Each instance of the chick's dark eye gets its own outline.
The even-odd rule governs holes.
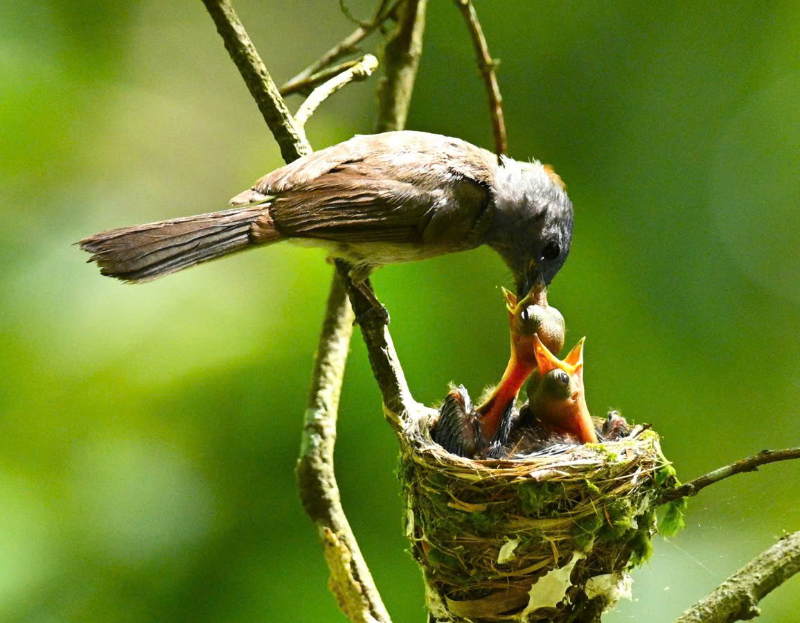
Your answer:
[[[543,247],[541,255],[543,260],[554,260],[559,256],[560,252],[560,245],[554,241],[550,241]]]
[[[530,317],[529,307],[525,307],[520,313],[520,318],[523,323],[525,323],[529,321]]]
[[[569,376],[566,372],[562,371],[557,371],[554,375],[554,379],[561,385],[565,387],[569,385],[570,380]]]

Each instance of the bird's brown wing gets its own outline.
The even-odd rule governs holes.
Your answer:
[[[490,204],[490,187],[495,160],[491,153],[457,139],[417,132],[393,132],[376,135],[359,136],[279,169],[259,180],[252,189],[271,197],[270,214],[278,231],[287,236],[315,238],[345,242],[377,242],[443,245],[456,248],[468,248],[475,245]]]

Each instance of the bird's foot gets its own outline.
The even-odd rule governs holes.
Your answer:
[[[365,297],[369,302],[371,307],[357,314],[354,322],[360,325],[374,317],[380,324],[388,325],[390,321],[390,316],[388,311],[377,298],[373,289],[368,280],[358,282],[354,280],[353,284]]]
[[[390,316],[388,310],[381,304],[378,306],[373,306],[364,311],[356,316],[353,322],[354,325],[362,325],[370,322],[374,318],[378,323],[389,326],[388,325],[390,321]]]

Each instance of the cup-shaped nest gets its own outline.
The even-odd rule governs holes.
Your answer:
[[[428,607],[435,621],[594,621],[631,588],[628,570],[648,557],[656,527],[655,503],[663,489],[675,485],[674,471],[661,453],[658,434],[637,426],[628,437],[619,441],[585,445],[559,445],[528,455],[505,460],[473,460],[452,455],[430,440],[427,417],[412,422],[402,434],[401,474],[407,499],[406,534],[412,542],[412,553],[423,570]]]

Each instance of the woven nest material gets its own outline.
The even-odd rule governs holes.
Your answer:
[[[473,460],[452,455],[430,440],[427,417],[419,419],[402,432],[401,475],[407,497],[406,532],[412,543],[412,553],[423,569],[428,607],[435,621],[593,621],[631,587],[627,571],[647,557],[656,528],[655,499],[664,488],[674,486],[674,472],[662,454],[657,433],[637,426],[624,440],[591,445],[555,446],[526,456],[503,460]]]

